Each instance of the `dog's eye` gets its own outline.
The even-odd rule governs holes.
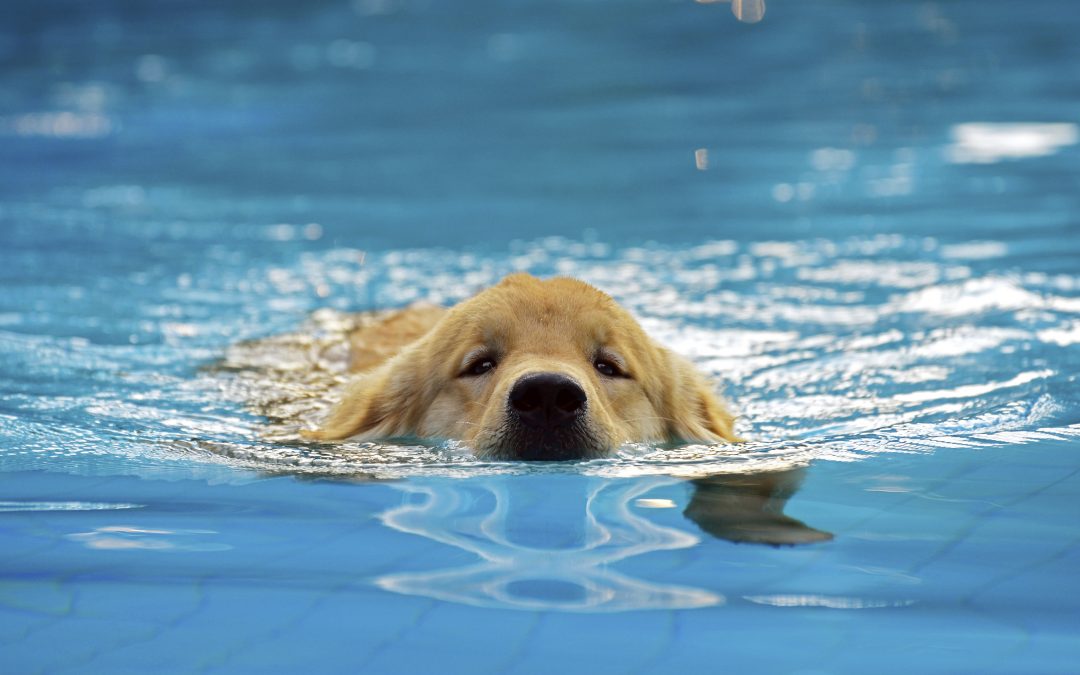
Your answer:
[[[597,359],[594,364],[595,368],[603,375],[610,377],[614,377],[622,375],[622,373],[616,364],[611,361],[604,359]]]
[[[496,363],[494,359],[488,358],[482,358],[477,360],[467,367],[463,374],[467,376],[477,376],[482,375],[492,370],[496,367]]]

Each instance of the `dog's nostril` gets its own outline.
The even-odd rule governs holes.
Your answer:
[[[571,387],[562,387],[558,391],[555,398],[555,406],[560,410],[567,413],[574,413],[581,409],[586,401],[586,397],[584,391],[575,384]]]
[[[587,397],[583,389],[574,381],[566,376],[550,373],[543,373],[525,377],[516,383],[510,393],[508,403],[519,419],[530,426],[549,428],[569,423],[578,417],[586,407]]]
[[[536,388],[528,388],[522,392],[517,396],[511,396],[511,403],[515,409],[524,412],[532,411],[542,407],[543,403],[539,394]]]

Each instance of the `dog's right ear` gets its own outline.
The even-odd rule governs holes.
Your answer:
[[[422,412],[430,402],[428,398],[431,394],[430,378],[420,378],[421,369],[416,362],[416,350],[408,349],[377,368],[355,378],[347,387],[342,398],[319,429],[301,431],[302,436],[311,440],[331,441],[357,437],[364,439],[387,438],[414,434]]]
[[[668,377],[665,416],[668,420],[668,436],[670,441],[693,442],[713,442],[717,441],[736,442],[743,441],[734,432],[734,417],[715,393],[711,384],[688,360],[666,351],[668,362],[666,370]]]

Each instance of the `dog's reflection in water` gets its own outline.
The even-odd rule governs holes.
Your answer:
[[[657,513],[642,506],[675,505],[668,500],[644,499],[644,495],[679,481],[668,477],[625,479],[582,478],[584,503],[567,504],[566,490],[560,489],[557,497],[524,496],[511,480],[492,478],[474,480],[403,483],[396,487],[410,495],[403,505],[381,513],[381,521],[390,528],[428,538],[475,554],[480,559],[464,566],[423,572],[386,574],[374,581],[385,590],[480,606],[589,612],[702,607],[724,603],[723,596],[711,590],[642,580],[614,570],[610,564],[649,552],[687,548],[700,543],[698,532],[655,522],[647,516]],[[784,505],[802,481],[802,469],[753,474],[716,475],[691,481],[692,493],[683,514],[707,534],[732,542],[778,545],[812,544],[832,537],[784,514]]]
[[[683,514],[705,532],[715,537],[738,543],[770,544],[776,546],[806,544],[826,541],[832,538],[831,534],[808,526],[800,521],[785,515],[784,508],[789,498],[797,491],[803,480],[804,468],[789,470],[741,474],[719,474],[691,481],[694,487],[690,501]]]

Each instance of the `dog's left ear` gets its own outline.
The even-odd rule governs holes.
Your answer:
[[[745,440],[735,435],[733,428],[735,419],[714,391],[708,380],[687,360],[668,351],[670,380],[667,395],[667,408],[665,415],[669,421],[668,435],[671,441],[702,442],[714,442],[718,441],[739,442]]]

